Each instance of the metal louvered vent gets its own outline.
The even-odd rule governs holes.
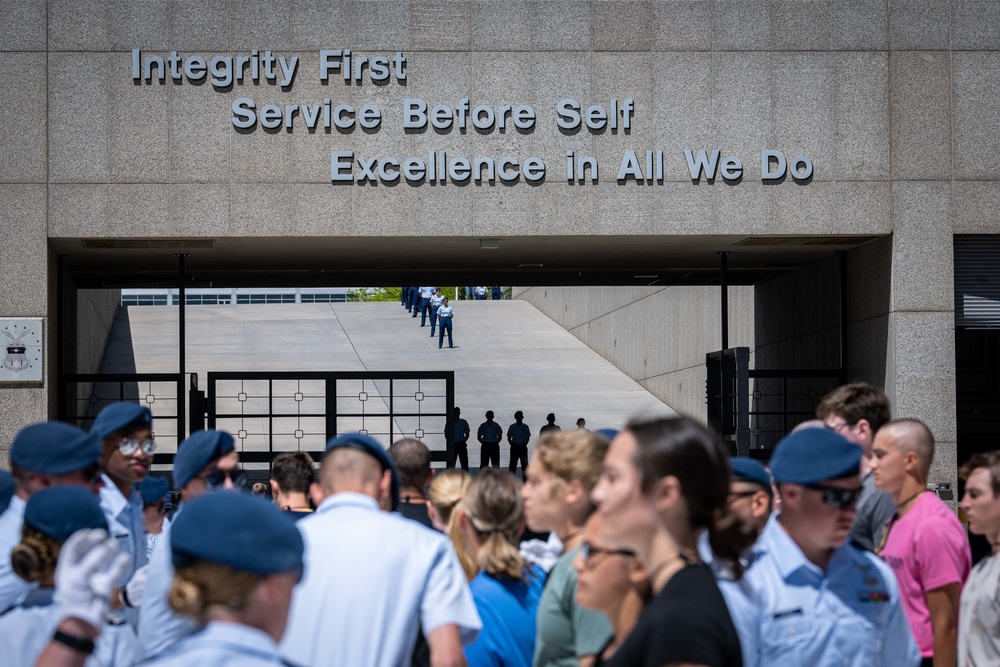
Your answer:
[[[955,236],[954,244],[955,298],[955,316],[956,326],[968,328],[1000,328],[1000,236],[988,235]]]

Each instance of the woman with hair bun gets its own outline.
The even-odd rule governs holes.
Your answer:
[[[74,486],[57,486],[44,489],[33,494],[26,502],[21,540],[11,554],[12,569],[23,580],[36,586],[21,603],[0,616],[0,665],[33,665],[51,640],[82,654],[89,654],[85,664],[89,667],[112,667],[133,665],[142,656],[132,628],[120,623],[113,624],[106,620],[107,603],[89,606],[88,612],[98,609],[96,613],[72,614],[74,618],[87,618],[90,631],[84,637],[56,630],[67,615],[65,601],[58,604],[54,594],[56,569],[64,544],[77,531],[95,530],[105,537],[108,526],[96,496],[89,488]]]
[[[268,502],[235,492],[203,495],[187,503],[184,511],[178,514],[171,528],[171,554],[175,572],[168,601],[176,613],[195,618],[203,627],[143,665],[159,667],[261,667],[286,664],[279,653],[278,644],[285,630],[293,589],[303,573],[303,540],[294,523]]]
[[[521,484],[511,472],[483,468],[468,488],[456,512],[464,550],[478,566],[479,572],[470,583],[470,589],[484,627],[475,642],[464,649],[470,667],[531,667],[535,645],[535,619],[544,581],[544,574],[541,569],[525,561],[518,551],[517,540],[524,527],[524,517]]]
[[[757,534],[728,510],[729,474],[728,452],[717,436],[690,418],[678,417],[631,422],[612,442],[604,462],[601,478],[592,495],[602,519],[602,537],[610,548],[633,550],[646,569],[654,596],[641,615],[634,629],[608,663],[613,666],[703,665],[710,667],[729,667],[742,664],[740,642],[725,601],[708,566],[699,561],[697,545],[699,534],[707,528],[710,544],[717,557],[736,562],[741,551],[752,544]]]

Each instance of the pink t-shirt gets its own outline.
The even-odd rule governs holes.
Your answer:
[[[932,492],[926,492],[919,497],[908,513],[892,525],[881,556],[894,571],[899,582],[900,596],[916,642],[924,657],[933,656],[933,633],[930,616],[926,602],[926,592],[957,582],[960,590],[969,575],[971,567],[971,552],[965,531],[954,512]]]

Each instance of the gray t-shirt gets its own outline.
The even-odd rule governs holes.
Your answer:
[[[958,649],[958,667],[980,667],[1000,665],[1000,555],[995,554],[976,563],[962,591],[959,618]]]
[[[577,576],[571,562],[579,549],[573,549],[560,557],[550,574],[540,601],[537,614],[537,635],[533,663],[533,667],[578,667],[580,656],[597,654],[606,644],[614,632],[606,614],[581,608],[575,602]]]
[[[859,546],[870,551],[874,550],[880,539],[882,528],[896,512],[896,508],[890,494],[877,488],[872,473],[870,472],[862,478],[862,490],[857,502],[857,515],[849,537]]]

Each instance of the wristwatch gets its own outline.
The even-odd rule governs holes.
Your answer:
[[[94,641],[88,638],[76,636],[57,630],[53,636],[53,640],[66,646],[74,651],[89,655],[93,653],[95,646]]]

